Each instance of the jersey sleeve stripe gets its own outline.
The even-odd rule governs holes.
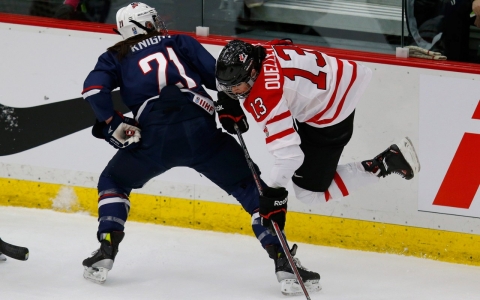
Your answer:
[[[284,112],[278,115],[277,115],[271,119],[266,122],[267,125],[281,120],[287,118],[291,116],[290,110],[289,112],[288,110]]]
[[[290,128],[270,136],[266,138],[266,143],[268,144],[278,139],[280,139],[290,134],[295,133],[295,130],[292,128]]]
[[[93,89],[83,93],[82,95],[85,100],[86,98],[94,95],[100,93],[101,90],[99,89]]]
[[[334,177],[334,181],[344,197],[349,195],[348,189],[347,189],[345,184],[344,183],[342,179],[339,175],[338,172],[335,172]]]
[[[100,86],[90,86],[86,88],[82,91],[82,95],[83,94],[91,90],[100,90],[104,87],[102,86],[98,85]]]

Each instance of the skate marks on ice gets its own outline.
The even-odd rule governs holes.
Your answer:
[[[80,214],[69,214],[50,211],[0,206],[0,236],[6,241],[14,241],[19,245],[28,245],[30,256],[27,262],[20,262],[12,259],[0,263],[0,277],[1,299],[29,300],[34,299],[167,299],[194,299],[198,300],[225,299],[263,299],[302,299],[303,296],[289,297],[282,295],[275,276],[273,263],[254,237],[129,222],[115,262],[106,282],[102,285],[95,284],[84,279],[82,261],[99,245],[95,235],[97,224],[96,218]],[[299,244],[297,255],[305,266],[321,274],[322,291],[310,294],[311,299],[343,300],[347,299],[366,300],[425,300],[478,299],[480,267],[452,264],[416,258]]]

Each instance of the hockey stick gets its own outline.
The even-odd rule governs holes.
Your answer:
[[[10,155],[31,149],[58,139],[92,126],[95,122],[95,116],[89,104],[82,98],[76,98],[37,106],[18,108],[4,105],[0,103],[0,156]],[[112,98],[115,109],[125,113],[130,110],[122,103],[120,91],[113,91]]]
[[[29,256],[29,252],[28,248],[12,245],[3,241],[4,240],[0,239],[0,253],[2,253],[5,255],[14,259],[25,261],[27,260]]]
[[[272,224],[274,228],[275,232],[279,239],[282,247],[286,255],[290,265],[296,277],[297,281],[301,287],[305,295],[307,300],[311,300],[311,299],[302,280],[292,256],[291,255],[288,244],[284,238],[282,232],[279,227],[277,223],[272,220]],[[238,138],[244,152],[245,157],[248,165],[251,171],[258,190],[260,195],[262,195],[262,187],[257,173],[254,167],[253,162],[251,158],[247,149],[241,133],[237,125],[234,123],[234,129],[236,130]]]

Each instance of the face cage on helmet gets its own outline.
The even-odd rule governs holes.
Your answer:
[[[224,92],[230,97],[235,100],[243,100],[247,98],[253,85],[255,81],[258,76],[258,72],[255,72],[254,76],[249,76],[251,75],[253,70],[254,70],[253,65],[253,61],[254,60],[250,59],[249,64],[247,68],[248,72],[249,75],[245,75],[240,79],[233,80],[228,83],[227,84],[225,83],[219,82],[219,88]],[[247,83],[249,86],[248,90],[243,93],[237,94],[233,93],[232,89],[237,86],[238,86],[243,83]],[[234,84],[232,84],[232,81],[233,81]]]
[[[157,15],[152,15],[152,19],[153,19],[155,23],[155,27],[162,35],[167,36],[169,35],[168,30],[163,20]]]
[[[237,86],[245,82],[241,82],[235,85],[228,86],[221,83],[219,83],[219,89],[224,92],[230,97],[235,100],[242,101],[246,99],[249,95],[252,88],[255,80],[257,76],[253,77],[250,77],[246,83],[248,84],[249,88],[243,93],[237,94],[233,93],[232,89]]]

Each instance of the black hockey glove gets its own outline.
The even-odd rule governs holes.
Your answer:
[[[112,145],[115,149],[132,149],[138,146],[141,136],[140,134],[141,130],[137,127],[138,123],[133,119],[124,116],[116,110],[110,123],[108,125],[104,122],[96,122],[92,129],[92,135],[98,138],[103,138]]]
[[[275,234],[275,231],[271,222],[272,220],[276,222],[281,230],[283,230],[285,225],[286,219],[288,196],[288,192],[284,187],[278,188],[272,188],[268,187],[263,190],[263,194],[260,198],[259,212],[261,219],[261,223],[263,227],[268,227],[273,234]]]
[[[248,131],[249,127],[246,117],[240,105],[240,102],[231,98],[223,92],[218,92],[218,99],[215,103],[215,108],[217,112],[219,120],[223,128],[229,133],[233,135],[237,133],[234,127],[236,123],[241,133]]]

